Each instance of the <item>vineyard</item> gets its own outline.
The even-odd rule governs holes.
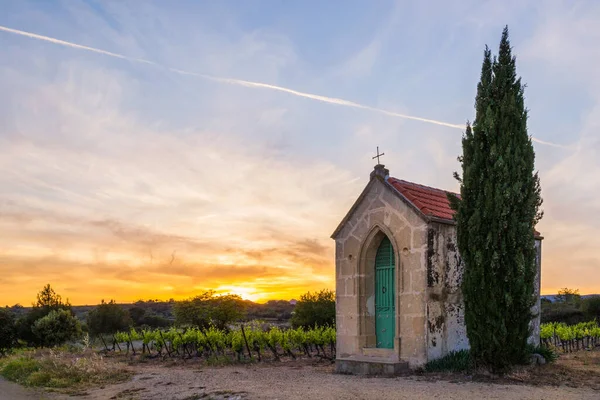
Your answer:
[[[335,343],[336,337],[335,328],[327,327],[317,327],[306,330],[302,328],[284,330],[275,326],[265,329],[258,323],[247,325],[240,325],[229,331],[220,330],[214,327],[202,330],[197,328],[160,330],[160,329],[138,331],[133,328],[126,332],[119,332],[113,335],[112,349],[135,354],[139,352],[139,342],[141,342],[141,353],[151,357],[169,357],[192,358],[196,357],[208,359],[212,357],[224,357],[239,361],[256,359],[261,362],[264,358],[278,360],[285,355],[294,359],[299,355],[323,358],[331,360],[335,359]],[[103,340],[106,350],[108,350],[107,342]]]
[[[597,321],[591,321],[572,325],[568,325],[564,323],[559,323],[555,322],[547,323],[541,325],[540,337],[543,344],[549,346],[551,345],[562,350],[564,352],[571,352],[583,349],[589,349],[600,345],[600,326]]]
[[[294,359],[298,356],[316,357],[334,360],[336,335],[335,328],[329,327],[317,327],[310,329],[284,329],[274,326],[266,328],[257,323],[239,326],[227,331],[211,327],[207,329],[190,328],[186,329],[173,328],[166,330],[155,329],[139,330],[132,329],[125,332],[118,332],[112,336],[112,350],[135,354],[140,353],[152,357],[163,357],[199,358],[224,357],[239,361],[256,359],[261,362],[265,358],[277,360],[287,356]],[[573,325],[555,322],[542,324],[540,335],[542,344],[560,349],[565,353],[600,346],[600,325],[595,321]],[[109,350],[107,342],[102,338],[106,350]]]

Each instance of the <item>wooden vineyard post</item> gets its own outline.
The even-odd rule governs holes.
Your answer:
[[[136,355],[136,353],[132,340],[131,335],[128,331],[129,343],[131,344],[132,352],[133,350],[133,355]]]
[[[245,325],[241,324],[241,330],[245,343],[246,348],[250,359],[252,359],[252,356],[247,339],[244,328],[244,326]]]
[[[109,350],[103,337],[101,336],[103,335],[99,335],[105,347],[105,349],[108,353]]]
[[[163,336],[162,331],[159,331],[159,333],[165,348],[167,353],[168,353],[168,356],[171,357],[171,353],[169,349],[166,341]]]

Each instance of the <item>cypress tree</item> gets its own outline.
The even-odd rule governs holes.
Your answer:
[[[528,361],[527,341],[531,331],[530,324],[534,302],[535,256],[534,227],[542,216],[539,208],[542,203],[539,176],[534,170],[534,149],[527,131],[527,111],[524,105],[524,87],[516,73],[515,57],[511,53],[507,26],[503,31],[497,59],[492,57],[490,50],[486,47],[475,102],[476,115],[472,125],[468,123],[462,140],[463,154],[459,158],[462,168],[462,177],[455,171],[454,176],[461,184],[460,199],[450,195],[451,204],[456,213],[458,247],[465,267],[462,285],[465,308],[465,322],[473,359],[480,365],[486,366],[497,372],[505,371],[512,365]]]

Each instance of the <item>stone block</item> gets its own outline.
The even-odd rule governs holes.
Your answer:
[[[413,249],[418,249],[422,247],[427,245],[427,228],[426,224],[421,226],[413,229],[412,232],[411,245]]]
[[[379,209],[374,211],[369,214],[369,226],[371,227],[375,225],[376,224],[385,226],[384,221],[384,215],[385,211],[383,209]]]
[[[409,364],[404,361],[393,361],[375,360],[361,359],[349,358],[340,358],[336,359],[335,368],[335,372],[339,374],[344,374],[370,376],[396,376],[409,372]]]
[[[358,259],[358,254],[360,250],[360,246],[361,244],[359,240],[353,236],[349,236],[345,241],[343,245],[343,258],[348,259],[350,258],[354,260]]]
[[[411,240],[412,233],[410,227],[406,226],[397,227],[391,224],[391,228],[399,248],[399,250],[402,254],[402,250],[405,248],[410,251],[412,247]]]
[[[410,271],[410,286],[409,291],[414,292],[421,292],[426,290],[426,285],[427,281],[426,276],[426,271],[420,270],[414,270]]]
[[[345,279],[344,280],[344,291],[346,296],[356,296],[356,283],[355,279],[347,278]]]
[[[357,273],[357,264],[355,260],[352,260],[344,259],[340,261],[339,260],[340,266],[340,270],[341,272],[339,278],[354,277]]]

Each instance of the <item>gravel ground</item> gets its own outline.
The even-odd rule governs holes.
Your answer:
[[[111,399],[185,400],[204,399],[357,399],[455,399],[459,400],[480,399],[520,399],[569,400],[600,399],[600,391],[592,389],[542,386],[506,385],[476,382],[462,382],[432,381],[414,376],[391,378],[370,378],[333,374],[331,366],[296,363],[284,365],[262,365],[217,367],[179,366],[171,367],[152,365],[137,365],[135,369],[137,373],[130,382],[87,391],[81,394],[88,400]]]

